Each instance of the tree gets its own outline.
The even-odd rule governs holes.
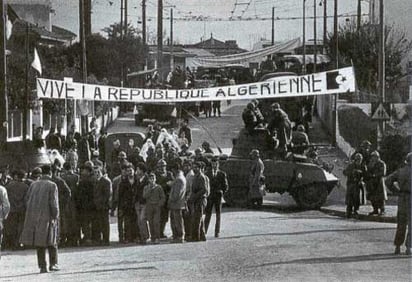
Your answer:
[[[355,22],[350,22],[345,25],[340,27],[338,35],[338,49],[339,65],[353,65],[355,68],[357,84],[360,90],[371,93],[377,93],[378,81],[379,30],[379,25],[365,24],[358,30]],[[402,68],[402,62],[412,49],[412,42],[408,40],[405,32],[397,29],[392,26],[385,26],[385,47],[386,55],[385,60],[386,88],[391,89],[395,88],[403,77],[406,75]],[[328,44],[329,50],[334,50],[335,43],[333,35],[330,33]]]

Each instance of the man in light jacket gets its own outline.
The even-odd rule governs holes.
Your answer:
[[[60,270],[58,266],[58,255],[57,251],[58,235],[58,222],[59,214],[58,191],[57,185],[52,180],[51,165],[44,165],[42,168],[42,175],[41,179],[32,183],[27,194],[27,202],[26,215],[22,234],[21,243],[27,246],[33,246],[37,248],[38,265],[40,269],[40,273],[47,273],[46,255],[45,252],[47,247],[49,254],[49,271],[56,271]]]
[[[173,165],[172,170],[175,178],[170,184],[171,188],[170,195],[168,201],[168,207],[170,210],[171,227],[173,235],[172,243],[183,243],[184,230],[183,215],[183,211],[186,207],[186,198],[185,200],[186,192],[186,179],[183,173],[180,162],[177,162]]]

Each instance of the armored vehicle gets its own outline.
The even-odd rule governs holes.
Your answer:
[[[263,130],[250,134],[246,129],[242,129],[239,134],[238,138],[233,140],[233,147],[232,152],[228,159],[221,162],[221,169],[227,173],[229,184],[229,190],[225,195],[225,200],[228,205],[242,206],[246,204],[248,199],[248,186],[250,170],[252,162],[249,156],[251,149],[259,149],[260,155],[265,167],[264,172],[266,188],[267,192],[277,192],[281,194],[288,192],[294,199],[299,207],[303,209],[318,209],[324,204],[329,194],[338,183],[338,178],[318,164],[314,163],[307,156],[290,153],[288,157],[284,158],[277,157],[275,152],[268,145],[268,141],[267,132]]]

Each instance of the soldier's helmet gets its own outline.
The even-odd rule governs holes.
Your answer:
[[[362,141],[360,146],[363,148],[371,147],[371,145],[372,145],[370,141],[366,140],[364,140]]]
[[[361,161],[362,161],[363,157],[360,153],[356,153],[353,158],[356,162],[356,160]]]
[[[297,126],[297,131],[304,132],[305,132],[305,128],[304,125],[300,124]]]
[[[408,164],[412,164],[412,152],[410,152],[406,155],[405,160],[405,162]]]
[[[378,151],[373,151],[370,156],[373,157],[381,158],[380,157],[380,155]]]

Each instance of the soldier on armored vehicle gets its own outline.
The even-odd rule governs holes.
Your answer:
[[[254,161],[250,159],[249,152],[254,149],[258,151],[265,168],[264,174],[267,192],[289,193],[300,207],[307,209],[317,209],[324,204],[328,195],[339,181],[330,171],[323,168],[325,166],[313,163],[309,158],[294,154],[293,149],[288,152],[293,146],[291,142],[291,123],[286,113],[280,107],[279,103],[274,103],[272,109],[272,116],[268,118],[268,126],[264,121],[258,123],[254,104],[249,103],[241,116],[246,126],[239,133],[238,138],[233,140],[233,147],[230,157],[221,163],[221,167],[227,174],[230,188],[224,199],[228,205],[244,205],[250,203],[251,198],[249,194],[250,189],[248,176]],[[308,148],[317,146],[308,144]]]

